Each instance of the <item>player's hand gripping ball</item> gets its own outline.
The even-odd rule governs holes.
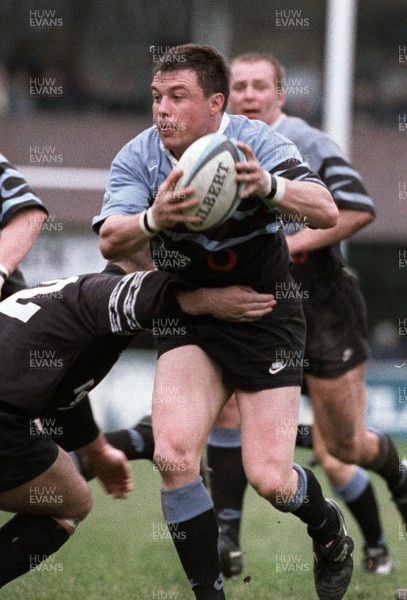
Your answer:
[[[222,134],[213,133],[205,136],[195,141],[182,155],[177,168],[182,169],[183,175],[177,183],[176,190],[192,185],[199,204],[185,211],[185,214],[201,217],[201,223],[184,223],[188,229],[195,232],[204,231],[217,227],[228,219],[237,207],[241,200],[239,194],[244,184],[238,183],[236,179],[236,173],[235,163],[246,161],[244,153],[237,147],[237,140]]]

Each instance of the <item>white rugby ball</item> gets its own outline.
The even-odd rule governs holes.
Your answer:
[[[178,168],[183,169],[183,175],[176,185],[177,189],[192,185],[194,189],[194,196],[198,199],[199,204],[190,209],[185,210],[184,214],[202,217],[202,222],[197,224],[191,223],[185,223],[185,227],[196,232],[208,230],[218,226],[228,219],[241,201],[239,194],[243,185],[236,181],[236,162],[245,161],[245,155],[238,147],[235,139],[222,134],[213,133],[198,139],[184,152],[179,161]]]

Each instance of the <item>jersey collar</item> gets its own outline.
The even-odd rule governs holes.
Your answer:
[[[280,113],[282,114],[269,126],[274,130],[276,130],[287,117],[288,116],[284,113]]]

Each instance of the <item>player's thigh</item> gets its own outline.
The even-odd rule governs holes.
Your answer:
[[[294,460],[294,453],[297,430],[300,392],[300,386],[293,386],[250,392],[240,390],[236,392],[241,419],[242,447],[243,459],[246,473],[250,481],[275,473],[277,478],[291,477],[292,467]]]
[[[240,428],[240,416],[237,402],[235,393],[227,402],[221,411],[216,420],[215,424],[217,427],[228,428]]]
[[[307,375],[306,380],[314,411],[314,418],[327,444],[331,438],[335,439],[344,436],[354,436],[359,432],[363,431],[365,427],[366,401],[365,370],[364,364],[360,364],[336,378],[323,378]]]
[[[157,454],[163,446],[180,447],[194,449],[196,453],[201,451],[206,443],[207,437],[216,417],[231,393],[222,382],[222,373],[217,364],[200,348],[194,345],[186,345],[175,348],[164,353],[159,358],[155,376],[152,411],[153,427]]]
[[[13,512],[32,514],[46,514],[54,517],[83,519],[91,509],[92,503],[91,494],[86,482],[79,473],[70,457],[63,449],[59,448],[59,452],[55,461],[49,468],[31,480],[5,492],[0,493],[0,509]]]

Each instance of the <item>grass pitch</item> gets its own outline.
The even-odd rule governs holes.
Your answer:
[[[159,474],[148,461],[133,462],[134,490],[127,501],[114,500],[104,494],[97,482],[91,483],[94,494],[94,509],[73,537],[60,551],[30,572],[0,590],[0,598],[19,600],[192,600],[192,595],[162,518],[159,494]],[[242,537],[242,546],[245,556],[245,568],[243,576],[225,582],[227,600],[315,600],[312,569],[313,561],[311,543],[306,533],[306,527],[294,517],[277,512],[250,489],[246,495]],[[371,475],[379,501],[386,540],[396,563],[396,571],[390,576],[374,576],[361,573],[362,540],[352,516],[345,510],[348,529],[355,542],[355,569],[351,584],[346,596],[346,600],[392,600],[395,589],[407,587],[407,534],[401,526],[398,514],[391,502],[385,485],[377,476]],[[315,470],[327,496],[332,495],[321,470],[318,466]],[[297,461],[305,465],[307,451],[299,451]],[[9,515],[0,512],[0,524],[8,520]],[[399,443],[400,454],[406,455],[407,446]]]

